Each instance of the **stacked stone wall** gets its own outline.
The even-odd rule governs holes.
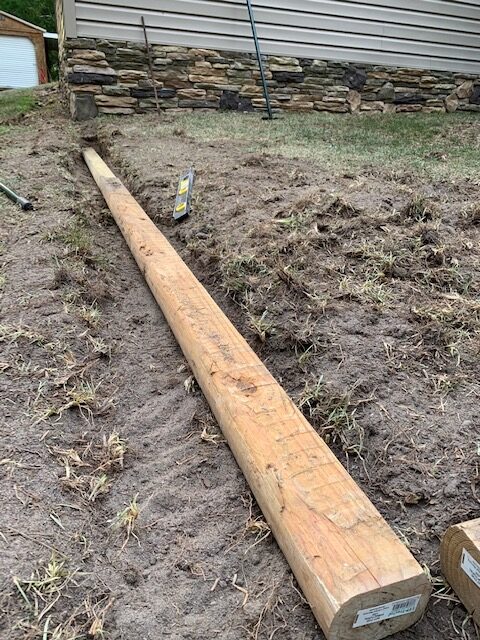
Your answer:
[[[129,114],[145,112],[156,108],[155,83],[160,107],[166,110],[190,111],[195,109],[253,111],[266,108],[256,58],[253,54],[171,46],[151,46],[154,69],[154,82],[149,70],[146,48],[136,43],[118,42],[81,38],[65,40],[64,45],[63,72],[73,118],[83,119],[101,114]],[[460,73],[431,71],[411,68],[401,68],[279,56],[267,56],[264,61],[272,105],[276,109],[307,112],[318,111],[346,113],[363,112],[429,112],[480,111],[480,76]]]

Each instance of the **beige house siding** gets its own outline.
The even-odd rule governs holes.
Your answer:
[[[268,54],[461,72],[476,74],[480,72],[480,4],[475,0],[462,1],[446,0],[365,0],[358,2],[347,0],[254,0],[253,4],[263,51]],[[155,44],[178,45],[235,51],[252,51],[251,33],[245,0],[63,0],[67,37],[89,37],[120,41],[143,42],[140,15],[145,17],[151,42]]]

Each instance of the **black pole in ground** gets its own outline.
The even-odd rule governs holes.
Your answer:
[[[246,0],[248,9],[252,32],[255,44],[256,53],[263,87],[263,91],[269,120],[273,120],[273,114],[270,102],[269,94],[264,70],[261,51],[259,42],[257,34],[256,26],[251,0]]]

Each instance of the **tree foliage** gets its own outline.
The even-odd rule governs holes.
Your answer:
[[[50,32],[56,32],[55,4],[55,0],[0,0],[0,10],[4,11],[38,26],[42,27]]]

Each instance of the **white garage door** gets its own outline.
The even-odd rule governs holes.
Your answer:
[[[33,43],[28,37],[6,36],[0,35],[0,88],[25,88],[38,85],[38,74],[35,50]]]

